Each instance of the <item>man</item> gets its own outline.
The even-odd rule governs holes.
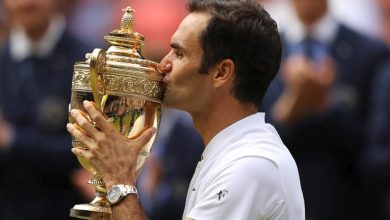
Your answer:
[[[259,4],[252,0],[238,1],[211,1],[191,0],[188,4],[190,14],[182,21],[171,40],[171,50],[161,62],[160,67],[164,74],[164,81],[166,88],[164,102],[167,106],[185,110],[192,115],[195,127],[202,137],[206,147],[188,189],[187,199],[183,219],[285,219],[304,220],[304,204],[297,170],[294,160],[272,126],[264,122],[264,113],[257,113],[257,105],[261,100],[269,84],[278,70],[281,53],[280,41],[276,24]],[[134,193],[136,157],[140,149],[150,138],[154,132],[153,128],[147,130],[137,140],[128,140],[120,136],[91,103],[86,101],[84,105],[91,119],[96,123],[97,129],[83,115],[79,110],[72,110],[71,114],[78,126],[68,123],[67,127],[71,134],[87,146],[88,150],[72,149],[74,153],[90,160],[101,174],[107,185],[109,197],[118,184],[124,184],[133,191],[119,202],[112,202],[113,218],[117,220],[124,219],[146,219]]]
[[[263,103],[263,110],[271,112],[268,116],[274,123],[295,159],[300,171],[302,187],[306,203],[306,214],[309,219],[323,220],[370,219],[382,219],[376,198],[369,187],[363,185],[362,177],[359,170],[359,158],[364,144],[367,127],[368,114],[371,106],[368,101],[370,95],[372,78],[378,71],[382,63],[389,58],[388,48],[382,43],[364,36],[340,23],[330,12],[327,0],[292,0],[295,16],[289,19],[289,26],[281,33],[284,51],[281,72],[271,84]]]
[[[81,60],[86,51],[91,51],[86,45],[73,37],[66,31],[64,19],[60,12],[60,1],[54,0],[24,0],[20,1],[4,0],[4,4],[10,24],[10,32],[9,37],[5,44],[0,50],[0,197],[0,219],[5,220],[38,219],[69,219],[69,208],[81,200],[80,195],[70,181],[70,176],[78,167],[77,159],[68,151],[71,145],[71,138],[64,127],[68,120],[68,107],[71,91],[72,67],[75,61]]]

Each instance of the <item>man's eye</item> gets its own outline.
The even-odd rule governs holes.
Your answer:
[[[175,56],[179,58],[183,57],[183,54],[182,53],[178,51],[174,51]]]

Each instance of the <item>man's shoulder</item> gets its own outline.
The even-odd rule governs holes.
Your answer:
[[[283,144],[276,141],[259,140],[252,142],[248,142],[244,144],[239,148],[227,153],[223,159],[228,163],[234,163],[247,161],[248,160],[253,162],[251,163],[257,163],[262,164],[264,160],[272,164],[278,169],[280,169],[291,164],[296,164],[292,156],[288,150]]]
[[[381,53],[385,55],[389,53],[389,50],[386,44],[382,40],[364,34],[352,29],[345,25],[341,24],[340,25],[339,30],[334,41],[333,46],[341,46],[346,44],[344,43],[347,43],[351,45],[356,50],[365,51],[369,52],[370,56],[375,55],[375,53]]]
[[[277,157],[283,157],[290,154],[287,148],[282,141],[277,131],[271,124],[265,123],[266,124],[260,125],[256,128],[252,129],[245,133],[243,135],[235,144],[238,145],[234,150],[234,157],[264,157],[270,159]]]

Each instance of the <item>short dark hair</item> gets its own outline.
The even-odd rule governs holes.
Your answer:
[[[202,73],[207,73],[210,68],[224,59],[231,59],[235,63],[236,69],[233,92],[234,96],[241,102],[248,103],[260,104],[269,85],[275,76],[279,69],[281,60],[281,45],[280,38],[276,22],[271,18],[269,14],[260,4],[253,0],[189,0],[187,6],[189,12],[205,12],[210,13],[211,17],[206,27],[201,34],[199,41],[203,52],[199,72]]]

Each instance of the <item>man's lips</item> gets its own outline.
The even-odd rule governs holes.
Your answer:
[[[165,84],[168,84],[170,79],[170,76],[166,75],[162,78],[162,82]]]

